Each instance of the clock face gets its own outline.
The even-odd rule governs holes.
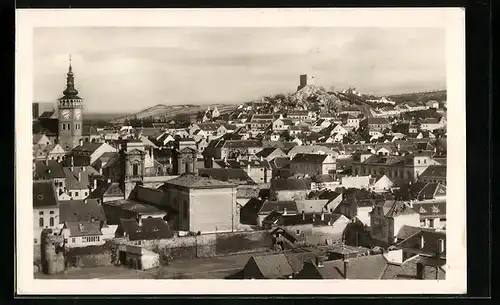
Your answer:
[[[66,120],[71,119],[71,111],[69,110],[64,110],[62,111],[61,112],[61,118]]]
[[[76,109],[75,112],[75,118],[76,120],[80,120],[81,118],[81,111],[80,109]]]

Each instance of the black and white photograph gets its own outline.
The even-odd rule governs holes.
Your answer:
[[[315,9],[243,9],[239,10],[155,10],[145,11],[50,10],[18,11],[16,129],[17,195],[18,283],[26,293],[176,293],[340,293],[435,293],[466,292],[465,170],[464,15],[460,9],[373,9],[367,10]]]

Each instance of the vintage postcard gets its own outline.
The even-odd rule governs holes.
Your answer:
[[[464,9],[215,9],[155,10],[18,10],[16,34],[16,277],[18,294],[314,294],[433,294],[466,292],[465,67]]]

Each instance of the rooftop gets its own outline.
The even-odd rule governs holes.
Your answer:
[[[33,208],[37,208],[54,207],[58,205],[57,197],[56,196],[56,192],[52,180],[45,180],[41,181],[33,181]]]
[[[196,188],[200,189],[209,188],[232,188],[237,186],[234,184],[218,180],[205,177],[197,176],[193,174],[185,174],[170,180],[164,183],[167,185],[172,185],[184,187],[189,188]]]

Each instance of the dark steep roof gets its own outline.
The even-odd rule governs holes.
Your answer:
[[[134,219],[122,219],[119,225],[128,236],[129,240],[144,240],[165,239],[173,237],[173,233],[170,229],[169,225],[161,218],[141,218],[141,225]]]
[[[85,200],[76,200],[62,201],[60,204],[60,223],[69,222],[90,222],[93,217],[95,221],[106,221],[105,213],[101,205],[97,203],[97,200],[91,199]]]
[[[45,180],[41,181],[33,181],[33,208],[41,208],[57,206],[58,202],[55,189],[52,180]]]

